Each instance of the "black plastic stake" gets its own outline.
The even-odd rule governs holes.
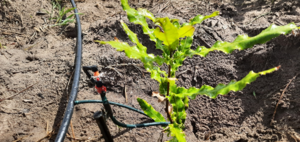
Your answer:
[[[104,112],[103,112],[98,111],[94,113],[94,119],[96,119],[96,121],[106,142],[113,142],[113,139],[106,124],[106,120]]]

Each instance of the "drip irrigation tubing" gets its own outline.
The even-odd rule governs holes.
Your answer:
[[[56,137],[55,142],[63,142],[64,140],[69,127],[75,105],[79,104],[90,103],[102,103],[106,106],[108,105],[109,108],[111,113],[110,117],[115,124],[121,126],[121,127],[134,128],[140,127],[155,126],[159,125],[166,126],[170,124],[170,122],[156,122],[137,124],[125,124],[116,120],[111,111],[109,104],[115,105],[129,109],[144,115],[147,116],[144,112],[132,107],[126,105],[113,102],[109,102],[105,96],[105,94],[101,102],[101,100],[86,100],[76,101],[78,90],[81,69],[82,51],[82,33],[80,21],[79,16],[78,14],[75,14],[77,33],[76,49],[75,66],[73,79],[72,86],[67,107],[64,114],[64,117],[60,126],[58,133]],[[70,0],[71,3],[74,9],[74,13],[78,13],[74,0]]]
[[[113,102],[109,101],[108,102],[108,103],[114,105],[126,108],[133,111],[137,112],[148,117],[143,111],[137,109],[126,105]],[[103,103],[103,101],[99,100],[82,100],[78,101],[75,101],[75,105],[79,104],[92,103]]]
[[[127,124],[120,122],[117,120],[116,119],[112,114],[110,117],[115,124],[122,127],[131,128],[147,127],[150,126],[159,126],[157,125],[162,126],[167,126],[171,123],[169,122],[153,122],[149,123],[135,124]]]
[[[151,126],[155,126],[159,125],[166,126],[170,124],[170,122],[154,122],[150,123],[134,124],[127,124],[120,122],[111,114],[111,116],[110,117],[113,122],[117,125],[122,127],[131,128],[146,127]],[[115,105],[126,108],[139,113],[144,115],[148,117],[144,112],[132,107],[126,105],[113,102],[108,101],[109,104]],[[103,101],[99,100],[82,100],[78,101],[75,101],[75,105],[79,104],[92,103],[103,103]]]
[[[55,142],[63,142],[70,123],[70,121],[72,117],[74,107],[76,98],[77,96],[79,83],[80,77],[81,68],[82,52],[82,33],[80,21],[79,16],[78,14],[75,14],[76,23],[77,33],[76,51],[75,66],[73,80],[72,86],[68,103],[64,116],[63,120],[59,129],[58,133],[56,137]],[[71,3],[74,9],[74,13],[78,13],[74,0],[70,0]]]

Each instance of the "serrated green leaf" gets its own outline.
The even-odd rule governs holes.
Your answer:
[[[171,132],[171,136],[176,137],[177,141],[180,142],[186,142],[185,138],[185,134],[183,130],[178,125],[174,124],[169,124],[170,130]],[[174,139],[170,142],[177,142],[175,141],[174,140]]]
[[[195,30],[196,29],[192,26],[189,25],[185,26],[184,26],[180,28],[178,32],[179,34],[179,38],[183,38],[187,36],[187,37],[191,37],[193,34]]]
[[[144,33],[145,34],[149,35],[151,41],[157,42],[156,41],[156,39],[153,32],[154,32],[154,30],[149,28],[147,23],[146,20],[145,16],[141,14],[146,14],[145,11],[142,11],[140,12],[130,7],[128,3],[128,0],[121,0],[121,2],[123,10],[127,12],[127,16],[130,22],[134,22],[132,23],[141,25]],[[148,14],[150,13],[151,12],[147,13]],[[146,15],[148,16],[150,15],[148,15]]]
[[[139,41],[136,34],[130,30],[126,24],[121,20],[121,24],[124,30],[129,37],[132,42],[136,44],[139,49],[139,52],[145,53],[143,56],[147,57],[145,56],[147,53],[146,54],[147,51],[147,47],[143,46]],[[153,61],[155,61],[158,65],[162,65],[165,61],[166,63],[165,59],[160,57],[161,56],[157,56],[155,57],[154,57]],[[149,58],[150,57],[151,57],[155,56],[152,54],[148,54]],[[159,43],[158,41],[157,43]]]
[[[144,100],[139,98],[137,98],[137,100],[138,102],[145,114],[151,118],[156,122],[166,122],[165,117],[164,119],[163,115],[158,112],[149,104]]]
[[[192,37],[188,37],[182,40],[181,39],[180,45],[181,46],[179,46],[177,51],[185,53],[189,53],[190,49],[191,46],[193,41],[193,37],[191,36]],[[189,56],[189,54],[186,55]]]
[[[185,97],[186,96],[184,96],[180,94],[176,94],[170,93],[170,96],[166,96],[167,100],[168,99],[171,104],[173,108],[173,111],[171,115],[172,119],[175,122],[173,123],[184,124],[186,118],[186,114],[185,105],[183,101]]]
[[[174,124],[183,125],[185,121],[186,117],[186,109],[185,102],[183,101],[187,101],[184,99],[188,97],[183,95],[185,94],[176,94],[171,91],[170,92],[169,96],[166,96],[166,97],[169,101],[172,106],[173,110],[171,114],[171,117],[174,123]],[[170,87],[176,86],[175,82],[176,80],[177,79],[172,79],[168,78],[167,80],[169,84]]]
[[[160,94],[166,96],[167,94],[168,88],[167,90],[168,86],[168,82],[167,78],[162,78],[160,83],[159,86],[159,90]]]
[[[94,42],[98,42],[102,44],[109,44],[113,47],[117,49],[117,51],[124,51],[127,57],[135,59],[138,59],[142,61],[146,70],[151,73],[151,78],[156,80],[160,83],[162,79],[161,75],[166,76],[167,76],[166,72],[165,71],[161,71],[159,67],[153,65],[154,61],[155,62],[159,65],[163,65],[162,64],[167,61],[165,59],[160,57],[161,56],[155,56],[152,54],[147,54],[147,48],[140,43],[138,39],[136,34],[131,31],[126,24],[122,21],[121,20],[121,24],[124,30],[129,37],[132,42],[136,44],[136,46],[129,46],[128,43],[118,41],[97,41],[97,40]]]
[[[232,43],[220,41],[217,41],[211,48],[207,48],[203,46],[197,48],[193,53],[201,56],[204,57],[211,51],[217,50],[228,54],[237,49],[239,50],[243,50],[248,48],[252,48],[255,44],[261,44],[265,43],[270,40],[283,34],[284,35],[289,34],[293,29],[297,29],[298,27],[293,23],[291,23],[284,26],[276,26],[275,24],[271,24],[268,28],[264,30],[259,34],[257,36],[251,37],[250,37],[246,35],[239,35]]]
[[[166,142],[178,142],[177,138],[175,137],[174,137],[170,140]]]
[[[189,99],[186,95],[183,100],[185,107],[186,110],[189,106]]]
[[[154,33],[156,37],[157,38],[162,41],[163,41],[163,44],[169,47],[169,50],[172,51],[176,49],[178,45],[179,36],[178,35],[178,29],[171,23],[169,18],[167,17],[163,18],[158,18],[156,21],[161,27],[163,31],[158,27],[154,30]]]
[[[186,37],[185,39],[181,40],[180,44],[177,51],[175,51],[175,52],[173,56],[173,57],[170,62],[172,68],[171,69],[171,76],[174,77],[175,75],[176,70],[177,72],[178,67],[180,67],[185,59],[187,58],[185,57],[192,57],[197,52],[192,52],[190,51],[194,51],[190,49],[191,46],[193,41],[193,37]]]
[[[151,73],[151,75],[150,75],[152,79],[154,79],[160,83],[161,83],[162,78],[161,75],[166,76],[167,76],[166,72],[165,71],[161,71],[160,68],[152,65],[152,68],[148,68],[147,70],[146,66],[150,66],[150,64],[152,64],[151,62],[149,65],[145,65],[145,62],[144,65],[147,71]]]
[[[199,24],[203,22],[205,20],[209,18],[215,17],[215,16],[219,15],[219,11],[216,11],[214,12],[210,15],[202,16],[204,15],[198,15],[196,16],[192,19],[191,19],[189,24],[192,25]]]
[[[169,60],[170,56],[170,51],[168,47],[169,46],[164,45],[162,41],[158,39],[157,40],[156,45],[156,49],[159,49],[163,51],[163,57],[167,60]]]
[[[156,21],[156,19],[153,14],[149,11],[145,9],[141,8],[138,8],[138,10],[139,14],[150,19],[154,22]]]
[[[156,62],[160,64],[165,61],[164,60],[158,56],[154,56],[153,54],[147,54],[146,50],[147,49],[142,47],[132,46],[128,45],[128,43],[117,41],[101,41],[95,40],[95,42],[99,42],[101,44],[108,44],[117,49],[117,51],[124,51],[127,57],[134,59],[138,59],[142,61],[146,70],[151,73],[151,78],[156,80],[160,83],[162,78],[161,75],[166,76],[167,76],[166,72],[165,71],[161,71],[159,67],[153,65],[154,62]],[[161,60],[163,61],[160,61]]]
[[[137,45],[137,46],[140,50],[140,52],[143,52],[147,54],[146,52],[147,48],[148,47],[143,46],[139,41],[136,34],[130,30],[126,24],[121,20],[121,24],[124,30],[128,36],[131,41]]]
[[[100,41],[96,40],[95,42],[98,42],[102,44],[109,44],[113,47],[117,49],[117,51],[124,51],[127,57],[128,56],[129,58],[136,59],[141,59],[148,58],[149,61],[150,60],[154,58],[155,57],[150,56],[150,58],[147,53],[140,49],[136,46],[131,46],[127,43],[126,42],[114,41]],[[146,60],[148,60],[146,59],[144,59]]]
[[[204,85],[200,88],[190,87],[192,88],[186,89],[182,87],[178,87],[175,85],[171,86],[170,91],[175,94],[180,94],[185,96],[189,96],[191,99],[195,99],[197,95],[205,95],[209,97],[214,99],[219,95],[225,95],[229,93],[230,91],[234,91],[234,92],[242,90],[246,85],[256,80],[256,78],[260,76],[261,75],[263,75],[274,72],[274,71],[278,70],[279,67],[274,67],[276,68],[271,68],[271,69],[256,73],[252,71],[245,77],[242,80],[238,81],[232,81],[228,84],[227,85],[223,84],[219,84],[214,88],[208,85]]]

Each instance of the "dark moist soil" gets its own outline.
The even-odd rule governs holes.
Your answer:
[[[300,112],[299,105],[300,91],[300,81],[297,76],[300,70],[300,38],[298,30],[296,33],[274,39],[268,43],[243,51],[236,51],[232,54],[227,55],[221,52],[210,52],[206,58],[196,56],[185,60],[177,75],[179,86],[189,87],[193,86],[200,87],[205,84],[215,86],[219,83],[227,83],[232,80],[239,80],[252,70],[256,72],[282,65],[279,71],[259,78],[242,91],[232,92],[225,96],[220,96],[215,99],[210,99],[204,96],[198,96],[195,100],[191,100],[187,115],[185,134],[188,142],[211,140],[209,141],[235,141],[239,142],[254,141],[300,141]],[[0,50],[0,98],[4,99],[23,90],[28,89],[9,100],[0,101],[0,142],[23,141],[54,141],[61,122],[68,99],[74,66],[76,35],[75,24],[64,27],[48,27],[53,21],[48,21],[49,15],[37,15],[36,12],[51,11],[52,6],[49,0],[25,0],[21,1],[9,0],[0,0],[0,42],[8,48]],[[159,103],[151,95],[152,91],[158,91],[158,85],[140,65],[141,62],[127,58],[124,53],[118,52],[109,46],[96,44],[93,40],[113,40],[115,36],[120,40],[130,42],[120,25],[120,20],[126,21],[130,29],[137,33],[141,42],[148,47],[148,53],[159,55],[160,51],[156,50],[153,43],[142,32],[140,27],[129,23],[119,1],[79,0],[77,6],[79,12],[85,14],[80,16],[83,32],[83,44],[82,65],[98,65],[101,69],[101,73],[108,82],[107,86],[108,92],[107,96],[110,101],[121,103],[140,109],[135,98],[140,97],[146,100],[164,115],[164,105]],[[247,34],[251,36],[255,36],[272,23],[283,25],[293,21],[300,27],[300,2],[293,0],[278,0],[272,5],[271,0],[244,0],[186,1],[182,0],[162,1],[155,0],[149,1],[136,0],[129,3],[133,7],[142,7],[148,9],[157,16],[177,18],[184,22],[199,14],[205,15],[217,10],[221,12],[220,16],[207,20],[196,28],[192,49],[202,45],[208,47],[212,46],[217,40],[232,42],[240,34]],[[84,104],[75,107],[72,119],[72,125],[76,139],[80,141],[104,141],[93,117],[94,112],[101,110],[102,104]],[[163,129],[158,126],[143,128],[129,129],[118,127],[108,119],[108,126],[115,141],[157,142]],[[123,108],[114,106],[113,111],[117,119],[125,123],[132,123],[152,122],[149,118]],[[89,85],[88,80],[82,71],[77,100],[94,99],[100,99],[93,86]],[[273,122],[270,126],[275,107],[286,85],[291,81],[280,102]],[[73,134],[70,126],[65,141],[72,141]],[[68,0],[64,5],[71,8]],[[163,140],[170,139],[164,134]]]

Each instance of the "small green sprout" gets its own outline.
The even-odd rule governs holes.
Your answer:
[[[257,99],[256,96],[255,90],[254,92],[253,90],[253,95],[255,98],[256,99]]]
[[[56,19],[55,20],[57,21],[52,25],[50,26],[65,26],[75,22],[75,14],[83,15],[81,14],[83,13],[79,13],[71,14],[70,15],[66,17],[66,15],[74,10],[76,8],[71,8],[65,9],[65,7],[61,7],[61,3],[60,5],[59,1],[54,1],[50,2],[52,3],[52,8],[51,12],[50,12],[46,10],[44,11],[50,15],[49,21],[50,20]],[[58,10],[58,12],[56,16],[53,16],[54,10]]]
[[[0,49],[6,49],[6,46],[3,46],[0,42]]]
[[[279,69],[280,66],[256,73],[252,71],[242,79],[238,81],[232,81],[227,84],[218,84],[215,88],[208,85],[204,85],[199,88],[194,87],[186,88],[177,86],[175,73],[187,57],[192,57],[195,55],[206,57],[209,52],[217,50],[227,54],[231,53],[235,50],[244,50],[252,47],[256,44],[263,44],[270,40],[283,34],[285,35],[298,28],[294,23],[283,26],[277,26],[273,24],[256,36],[250,37],[247,35],[239,35],[233,42],[217,41],[210,49],[203,46],[198,46],[194,51],[190,48],[193,41],[193,36],[195,29],[194,24],[200,24],[205,20],[219,15],[218,11],[206,16],[198,15],[193,18],[187,23],[180,24],[178,19],[170,19],[167,17],[157,18],[146,9],[135,9],[130,7],[127,0],[121,0],[122,7],[127,13],[129,21],[142,26],[143,33],[148,35],[151,41],[155,42],[157,49],[162,50],[162,55],[147,54],[147,48],[139,42],[136,34],[131,31],[125,23],[121,21],[122,26],[129,38],[135,45],[131,46],[128,43],[117,40],[111,41],[94,41],[103,44],[108,44],[115,48],[118,51],[124,51],[127,57],[134,59],[139,59],[143,63],[145,68],[150,74],[152,79],[156,80],[159,84],[159,95],[166,97],[165,101],[166,105],[165,109],[168,119],[172,123],[164,129],[168,133],[172,136],[171,142],[185,142],[184,124],[186,119],[186,111],[189,105],[189,99],[195,99],[197,95],[204,95],[214,99],[219,95],[225,95],[232,91],[236,92],[241,90],[261,76],[271,73]],[[156,122],[165,122],[166,120],[161,113],[157,111],[149,104],[145,100],[138,98],[137,100],[144,112]],[[146,18],[150,19],[156,26],[152,29],[147,25]],[[164,63],[169,68],[165,71],[160,68]]]
[[[6,49],[7,47],[3,45],[2,44],[0,41],[0,49]]]

